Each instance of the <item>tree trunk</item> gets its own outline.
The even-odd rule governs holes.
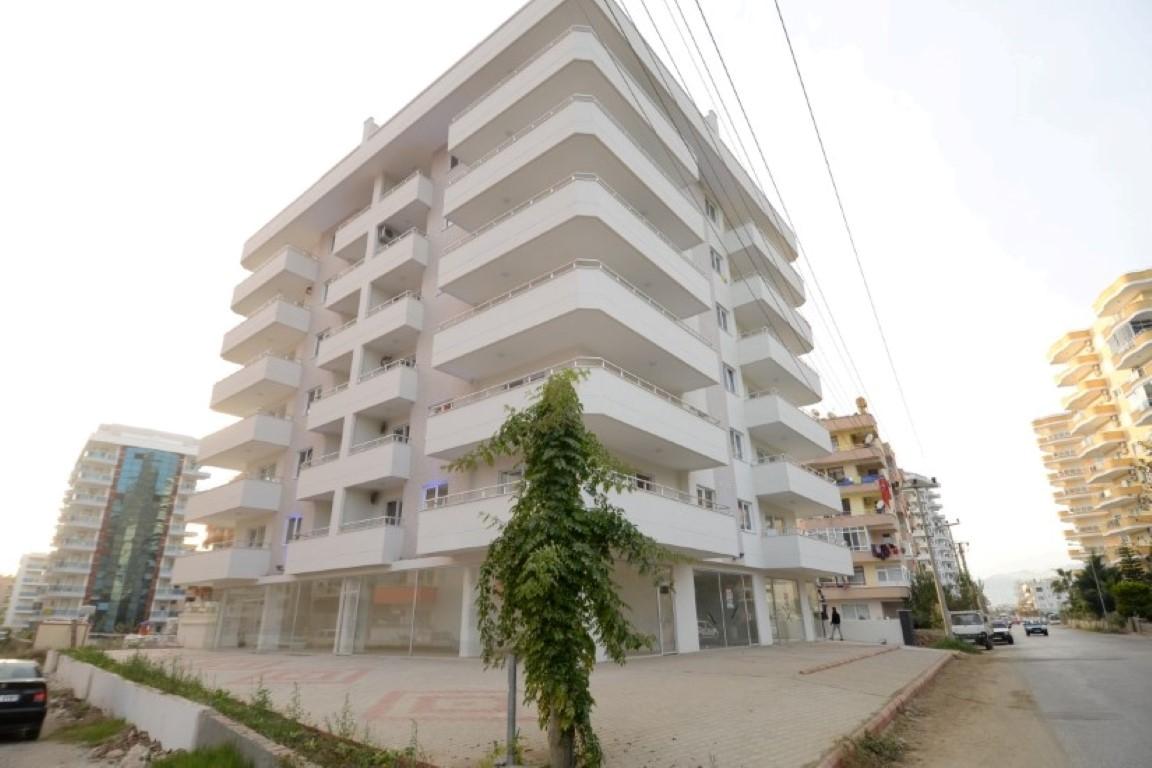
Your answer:
[[[574,731],[573,726],[563,730],[558,724],[556,715],[552,715],[549,724],[549,736],[550,768],[575,768]]]

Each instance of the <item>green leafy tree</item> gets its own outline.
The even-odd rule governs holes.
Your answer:
[[[1117,549],[1118,559],[1116,568],[1120,579],[1126,581],[1144,581],[1148,580],[1148,574],[1142,561],[1138,556],[1135,550],[1129,546],[1123,545]]]
[[[1072,581],[1070,593],[1074,596],[1073,601],[1079,611],[1078,615],[1104,618],[1106,613],[1110,613],[1115,610],[1115,601],[1109,589],[1119,580],[1118,571],[1105,563],[1101,555],[1092,553],[1086,563],[1086,567],[1076,572]]]
[[[911,579],[910,588],[909,606],[912,613],[915,628],[941,628],[942,624],[939,610],[934,577],[930,572],[924,570],[914,574]]]
[[[1111,594],[1115,600],[1116,611],[1126,618],[1139,617],[1152,618],[1152,585],[1144,581],[1122,580],[1111,587]]]
[[[654,576],[674,556],[640,532],[609,499],[609,494],[632,490],[624,468],[583,424],[582,407],[574,386],[579,374],[567,370],[549,378],[530,407],[512,411],[495,435],[449,466],[454,471],[470,470],[481,464],[492,466],[500,457],[520,457],[524,474],[509,516],[491,545],[480,571],[477,602],[483,657],[488,666],[502,666],[510,653],[524,664],[524,700],[537,705],[541,728],[548,728],[552,768],[602,765],[602,750],[590,724],[594,701],[588,688],[599,642],[608,657],[622,665],[628,652],[651,646],[655,639],[631,627],[613,575],[617,564],[623,561],[641,574]]]

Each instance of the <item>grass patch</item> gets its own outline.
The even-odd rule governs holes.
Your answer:
[[[944,638],[933,643],[931,647],[935,649],[957,651],[972,654],[977,654],[981,651],[972,643],[954,638]]]
[[[103,719],[92,722],[75,724],[61,729],[52,734],[52,739],[73,743],[78,743],[93,747],[101,744],[113,738],[119,734],[127,727],[127,723],[121,719]]]
[[[843,768],[882,768],[901,762],[906,750],[905,743],[891,734],[867,734],[861,738],[848,743],[846,759],[842,764]]]
[[[64,651],[72,658],[112,672],[126,679],[209,706],[221,714],[245,725],[275,742],[296,752],[302,757],[319,765],[334,768],[413,768],[418,766],[419,746],[414,742],[402,750],[385,749],[354,741],[342,734],[333,734],[300,722],[274,709],[262,686],[249,702],[239,699],[223,689],[209,687],[174,657],[166,665],[138,653],[122,661],[113,658],[102,651],[88,647]]]
[[[152,768],[252,768],[253,764],[245,758],[230,745],[223,745],[218,747],[197,749],[193,752],[180,752],[151,763]]]

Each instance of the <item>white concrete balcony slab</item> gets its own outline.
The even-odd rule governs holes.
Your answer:
[[[726,509],[701,507],[689,493],[648,483],[645,489],[637,489],[630,493],[609,494],[610,501],[624,510],[626,517],[643,532],[669,548],[696,557],[735,557],[738,553],[738,539],[735,521]],[[491,524],[491,518],[506,521],[509,517],[516,485],[507,484],[447,495],[419,513],[417,555],[460,553],[478,550],[488,546],[499,531]]]
[[[248,363],[242,368],[214,385],[209,406],[216,411],[242,417],[273,409],[294,395],[301,383],[302,365],[295,360],[270,354],[265,354]]]
[[[764,274],[791,306],[799,306],[805,302],[805,289],[802,279],[791,263],[787,260],[758,226],[751,223],[724,231],[724,245],[730,261],[742,275]]]
[[[594,174],[576,174],[562,180],[445,248],[438,267],[438,286],[446,292],[474,305],[585,255],[592,254],[626,280],[637,286],[679,318],[690,317],[710,309],[712,302],[709,280],[662,232]]]
[[[239,523],[266,517],[277,512],[281,504],[282,486],[280,482],[243,476],[230,482],[196,494],[189,499],[184,515],[187,522],[202,523],[232,528]]]
[[[315,361],[318,366],[336,370],[348,370],[353,350],[363,346],[380,355],[391,355],[412,347],[423,328],[423,307],[419,294],[406,291],[369,309],[364,318],[352,320],[342,326],[326,331],[318,350]]]
[[[278,296],[254,312],[251,316],[226,333],[222,345],[221,356],[230,362],[244,363],[265,352],[283,355],[291,354],[309,331],[311,314],[308,309]]]
[[[411,450],[404,436],[391,434],[351,447],[348,456],[331,455],[318,457],[303,466],[297,482],[297,499],[304,500],[330,498],[338,488],[376,490],[399,487],[411,474]]]
[[[783,457],[766,457],[753,466],[753,479],[757,498],[763,502],[793,512],[797,518],[831,514],[841,512],[840,491],[835,484],[823,476]]]
[[[1152,328],[1133,335],[1122,342],[1117,343],[1114,347],[1113,360],[1118,369],[1130,369],[1143,366],[1152,359]]]
[[[717,383],[716,352],[701,335],[598,261],[576,261],[442,323],[433,341],[432,366],[464,379],[490,379],[508,371],[529,370],[535,359],[570,354],[572,350],[614,361],[635,361],[647,380],[666,390],[679,393]]]
[[[102,525],[102,515],[91,515],[63,514],[59,519],[59,527],[78,530],[99,530]]]
[[[463,164],[471,164],[554,105],[559,93],[580,93],[594,96],[632,134],[653,150],[653,156],[671,173],[698,178],[697,160],[666,117],[664,111],[602,44],[589,26],[571,27],[505,77],[494,87],[454,117],[449,129],[448,148]]]
[[[376,247],[370,256],[361,258],[328,280],[325,285],[324,302],[326,307],[345,314],[356,314],[359,290],[371,285],[393,288],[392,293],[399,293],[407,288],[419,288],[422,274],[429,261],[430,244],[423,232],[414,228]]]
[[[232,310],[238,314],[247,315],[274,297],[281,296],[293,301],[304,302],[308,289],[312,287],[318,275],[319,265],[315,258],[301,250],[288,245],[257,269],[234,289],[231,305]]]
[[[553,108],[474,163],[465,174],[455,178],[445,191],[444,214],[454,223],[468,230],[475,230],[556,181],[576,173],[594,173],[636,207],[682,251],[702,242],[703,216],[682,190],[685,181],[671,177],[592,96],[575,94]]]
[[[222,586],[249,583],[267,575],[271,569],[271,553],[269,548],[249,548],[233,546],[225,548],[216,548],[210,551],[189,553],[176,558],[173,565],[172,582],[179,585],[207,585]]]
[[[1099,376],[1099,361],[1095,353],[1090,352],[1080,355],[1070,360],[1065,367],[1061,369],[1053,376],[1058,387],[1070,386],[1077,383],[1093,374]]]
[[[1137,485],[1131,486],[1118,486],[1098,494],[1096,500],[1095,511],[1098,512],[1114,510],[1134,505],[1140,501],[1141,487]]]
[[[387,422],[408,412],[419,395],[419,377],[412,357],[389,363],[359,376],[355,382],[343,384],[320,393],[319,398],[310,403],[306,421],[307,429],[320,432],[339,432],[345,414],[360,414],[373,417]]]
[[[749,330],[767,328],[791,351],[796,354],[811,352],[814,348],[811,325],[787,301],[776,288],[758,274],[736,281],[730,288],[732,309],[739,327]]]
[[[853,574],[852,552],[845,546],[824,541],[819,538],[796,533],[776,535],[769,531],[760,533],[742,532],[745,556],[744,565],[770,570],[775,578],[802,578],[848,576]]]
[[[340,224],[335,231],[332,250],[335,255],[348,261],[356,261],[366,256],[369,238],[375,243],[392,239],[378,236],[377,231],[382,225],[387,225],[398,234],[413,228],[425,230],[427,225],[427,215],[435,201],[435,189],[431,180],[420,171],[415,171],[383,192],[375,203],[353,215]]]
[[[785,346],[767,328],[740,337],[737,346],[738,357],[742,372],[752,392],[778,394],[794,405],[808,405],[821,401],[821,386],[818,374]]]
[[[53,543],[59,551],[94,552],[97,547],[97,540],[94,538],[84,538],[61,537],[54,539]]]
[[[827,430],[818,422],[778,395],[768,394],[748,398],[744,402],[745,423],[750,437],[756,442],[773,448],[775,453],[791,456],[802,461],[826,455],[832,451],[831,439]]]
[[[243,470],[250,464],[276,456],[289,446],[292,429],[292,421],[265,414],[256,414],[205,437],[200,443],[199,462],[204,465],[239,470]]]
[[[696,470],[721,466],[727,463],[727,436],[715,419],[684,402],[679,398],[602,359],[581,358],[529,374],[432,407],[427,423],[425,450],[428,455],[449,460],[457,458],[494,434],[507,417],[507,407],[523,408],[530,404],[533,393],[555,372],[575,369],[588,374],[575,385],[583,408],[585,423],[615,455],[650,458],[663,466],[679,470]]]
[[[388,518],[378,518],[349,524],[339,532],[329,532],[327,528],[312,532],[310,536],[300,538],[288,543],[284,571],[288,574],[300,574],[387,565],[401,559],[404,539],[404,529],[398,525],[390,524]]]
[[[1083,439],[1080,444],[1078,456],[1082,459],[1097,458],[1113,453],[1127,442],[1127,433],[1121,429],[1112,429],[1099,432]]]

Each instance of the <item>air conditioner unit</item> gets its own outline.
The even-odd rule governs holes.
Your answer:
[[[395,238],[396,234],[392,228],[382,224],[377,230],[377,235],[378,243],[382,244],[386,244]]]

